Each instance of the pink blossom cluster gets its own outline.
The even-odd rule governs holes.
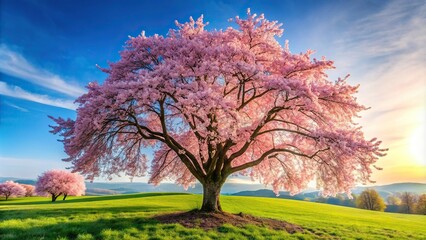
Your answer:
[[[76,173],[72,173],[68,171],[62,170],[50,170],[43,173],[38,179],[36,183],[36,193],[42,196],[51,195],[52,197],[52,201],[55,201],[58,196],[63,195],[65,197],[69,195],[75,196],[79,196],[84,195],[86,189],[83,177]]]
[[[25,196],[26,192],[25,188],[20,184],[12,181],[7,181],[3,183],[0,183],[0,196],[4,196],[7,201],[9,197]]]
[[[81,173],[91,179],[103,175],[110,177],[123,173],[130,176],[143,176],[150,172],[150,182],[156,184],[166,179],[173,179],[187,188],[198,180],[204,185],[212,181],[222,184],[231,174],[249,176],[254,180],[272,186],[276,194],[281,188],[296,193],[304,189],[314,179],[324,195],[333,195],[339,192],[348,192],[357,183],[370,181],[371,168],[380,156],[384,156],[386,149],[381,148],[378,139],[367,140],[355,122],[359,112],[368,109],[358,103],[354,95],[359,87],[347,84],[346,78],[331,82],[324,71],[334,68],[332,61],[312,58],[313,51],[297,54],[290,53],[287,41],[283,48],[277,40],[282,34],[281,24],[268,20],[262,15],[251,14],[249,10],[246,19],[237,17],[233,20],[238,28],[208,31],[202,17],[185,23],[177,23],[177,29],[171,30],[166,37],[157,35],[148,37],[143,34],[129,39],[119,61],[102,70],[109,75],[103,84],[91,83],[87,86],[88,92],[77,99],[78,107],[76,120],[53,118],[57,125],[52,127],[52,133],[61,135],[68,158],[64,160],[73,163],[73,171]],[[50,187],[42,190],[57,193],[64,192],[54,184],[60,178],[54,178],[39,184]],[[149,162],[145,148],[152,148],[155,154]]]
[[[25,184],[21,184],[22,188],[23,186],[25,190],[25,197],[30,197],[35,195],[35,186],[33,185]]]

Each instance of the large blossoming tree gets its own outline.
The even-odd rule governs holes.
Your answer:
[[[326,70],[333,68],[333,61],[311,59],[312,52],[292,54],[287,45],[282,47],[276,39],[283,31],[280,24],[248,12],[248,19],[234,18],[237,27],[219,31],[207,31],[202,17],[183,24],[177,23],[177,30],[171,30],[166,37],[156,35],[148,37],[143,34],[129,39],[119,61],[102,70],[109,75],[103,84],[92,83],[88,84],[88,92],[77,99],[78,107],[76,120],[57,118],[52,133],[61,134],[68,158],[64,160],[73,163],[73,171],[83,173],[89,180],[102,175],[110,177],[123,172],[130,176],[142,176],[149,171],[151,183],[158,184],[165,179],[173,179],[187,188],[198,180],[203,186],[202,211],[221,211],[219,196],[222,185],[230,175],[244,175],[268,185],[272,185],[275,192],[285,188],[295,194],[305,188],[313,178],[325,196],[341,192],[349,192],[356,182],[369,182],[372,166],[386,150],[379,147],[381,141],[364,139],[362,130],[352,122],[365,107],[359,104],[354,96],[358,87],[349,85],[342,78],[334,82],[327,79]],[[145,148],[154,148],[154,155],[150,162],[144,153]]]

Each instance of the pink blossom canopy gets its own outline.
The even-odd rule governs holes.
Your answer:
[[[386,150],[379,147],[381,142],[375,139],[366,140],[360,128],[353,121],[365,107],[359,104],[354,96],[359,86],[350,86],[344,78],[333,82],[328,79],[325,71],[333,68],[333,62],[325,59],[312,59],[313,50],[298,54],[291,53],[287,43],[283,48],[276,39],[283,34],[280,24],[248,12],[247,20],[237,17],[233,20],[239,28],[208,32],[202,17],[182,24],[177,22],[177,30],[171,30],[166,37],[156,35],[148,37],[143,34],[129,39],[119,61],[102,70],[109,75],[103,84],[93,83],[88,84],[88,92],[77,99],[77,120],[54,119],[58,125],[52,127],[52,133],[61,134],[68,158],[64,160],[73,163],[73,171],[81,173],[91,179],[103,175],[110,177],[123,172],[130,176],[142,176],[149,171],[151,183],[157,184],[166,179],[172,179],[186,187],[198,181],[203,183],[210,179],[224,182],[230,174],[248,176],[267,185],[272,185],[275,192],[285,188],[295,194],[304,189],[314,179],[325,195],[350,190],[356,183],[370,181],[371,168],[380,156],[384,156]],[[149,162],[145,148],[154,149],[153,157]]]
[[[34,196],[35,192],[35,186],[27,184],[21,184],[22,188],[23,186],[26,192],[25,193],[26,198],[27,197]]]
[[[49,194],[57,196],[62,194],[67,195],[79,196],[84,195],[86,189],[84,181],[84,178],[80,175],[76,173],[72,173],[68,171],[62,170],[50,170],[43,173],[38,179],[36,183],[36,190],[37,194],[41,195],[45,195]]]
[[[0,194],[1,196],[5,196],[6,200],[10,197],[23,196],[24,196],[26,192],[24,187],[19,184],[12,181],[7,181],[3,183],[0,183]]]

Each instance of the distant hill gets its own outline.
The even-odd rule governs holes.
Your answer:
[[[300,193],[295,195],[291,195],[288,191],[280,191],[278,197],[272,190],[268,189],[259,189],[261,190],[249,191],[243,191],[232,194],[230,195],[239,196],[251,196],[262,197],[281,198],[288,199],[303,200],[307,199],[308,200],[318,198],[319,194],[319,192],[317,191]]]
[[[7,177],[0,177],[0,182],[11,181],[19,180],[21,178]]]
[[[300,200],[338,205],[350,207],[355,207],[355,201],[353,198],[351,199],[345,194],[339,194],[334,197],[322,197],[319,191],[303,192],[292,196],[288,192],[282,190],[277,197],[272,190],[268,189],[259,189],[261,190],[247,191],[240,191],[231,195],[238,196],[254,196],[259,197],[278,198]],[[369,188],[375,189],[384,200],[389,196],[396,193],[406,192],[410,192],[418,194],[426,193],[426,184],[420,183],[398,183],[394,184],[379,186],[361,187],[357,187],[352,190],[353,194],[357,195],[366,189]],[[385,212],[399,212],[399,207],[391,205],[386,208]]]
[[[122,194],[127,193],[150,192],[179,192],[198,193],[202,193],[202,186],[199,184],[195,184],[195,186],[191,188],[191,187],[186,191],[183,187],[175,184],[169,183],[164,183],[157,186],[152,185],[152,184],[136,182],[94,182],[92,183],[86,183],[86,188],[89,189],[97,188],[98,189],[107,189],[115,191]],[[259,189],[265,187],[260,184],[245,184],[229,183],[225,183],[222,189],[222,194],[228,195],[240,191],[251,191]]]
[[[17,183],[24,184],[35,185],[36,183],[36,181],[34,180],[23,179],[20,179],[13,181]]]
[[[375,189],[383,198],[385,198],[394,193],[401,192],[410,192],[418,194],[426,193],[426,184],[422,183],[398,183],[392,184],[379,186],[359,187],[354,188],[352,191],[355,194],[359,194],[366,189],[369,188]],[[308,198],[309,199],[317,198],[321,195],[319,191],[315,191],[303,192],[299,194],[292,196],[288,192],[284,191],[280,191],[278,198],[297,199],[304,199]],[[272,190],[268,189],[259,189],[261,190],[247,191],[242,191],[232,194],[236,196],[247,196],[270,197],[277,197]]]
[[[241,191],[233,194],[231,195],[240,196],[253,196],[260,197],[258,196],[267,197],[276,197],[275,193],[272,190],[268,189],[258,189],[260,190],[250,191]]]
[[[86,195],[106,195],[106,192],[111,191],[111,194],[125,194],[129,193],[150,192],[180,192],[197,193],[202,193],[202,186],[199,184],[195,184],[195,186],[191,188],[191,187],[186,191],[183,187],[172,183],[165,183],[155,186],[151,184],[138,182],[95,182],[91,183],[86,181]],[[240,191],[247,191],[260,189],[265,187],[261,184],[247,184],[229,183],[225,183],[222,189],[222,194],[227,195]],[[7,181],[13,181],[24,184],[28,184],[35,185],[35,179],[24,179],[12,177],[0,177],[0,183]],[[107,190],[102,192],[101,189]]]
[[[424,193],[426,193],[426,184],[422,183],[397,183],[393,184],[379,186],[369,187],[358,187],[357,190],[362,191],[366,189],[367,188],[373,188],[378,191],[389,192],[393,193],[394,192],[411,192],[419,194]]]
[[[186,192],[183,187],[172,183],[165,183],[155,186],[151,184],[138,182],[86,182],[86,195],[96,195],[119,194],[146,192],[175,192],[202,193],[202,186],[198,184],[191,188],[191,186]],[[247,196],[272,197],[274,198],[277,196],[269,189],[265,189],[265,185],[258,184],[225,183],[222,189],[222,194],[226,195]],[[378,191],[380,195],[384,198],[396,192],[412,192],[418,194],[426,193],[426,184],[422,183],[396,183],[387,185],[366,187],[357,187],[353,189],[353,193],[358,194],[367,188],[372,188]],[[306,199],[311,200],[319,197],[319,191],[311,190],[292,196],[286,191],[281,191],[278,198],[295,199],[301,200]],[[11,177],[0,177],[0,182],[3,182],[11,180],[19,183],[35,185],[35,179],[23,179]]]
[[[23,179],[11,177],[0,177],[0,183],[7,181],[13,181],[17,183],[24,184],[35,185],[36,181],[32,179]]]
[[[409,192],[417,194],[421,194],[426,193],[426,184],[422,183],[394,183],[396,184],[383,185],[379,186],[359,187],[355,188],[352,192],[356,194],[359,194],[366,189],[369,188],[375,189],[378,192],[381,197],[385,199],[389,196],[395,193],[402,192]]]
[[[97,188],[90,188],[92,189],[87,189],[85,195],[92,196],[96,196],[109,195],[113,195],[120,194],[119,192],[112,190]]]

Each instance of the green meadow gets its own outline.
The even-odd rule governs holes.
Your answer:
[[[14,198],[7,201],[0,200],[0,239],[4,240],[11,239],[426,239],[426,216],[377,212],[337,206],[324,204],[291,200],[250,197],[221,196],[222,205],[225,211],[233,213],[241,212],[256,216],[282,220],[299,225],[304,228],[303,232],[292,234],[286,232],[253,225],[248,225],[244,227],[236,227],[226,224],[218,228],[207,231],[199,228],[186,228],[178,224],[162,224],[151,218],[156,215],[180,211],[187,211],[200,207],[202,195],[174,193],[142,193],[125,195],[70,197],[65,201],[60,200],[54,203],[50,202],[48,198],[37,197],[23,198]]]

